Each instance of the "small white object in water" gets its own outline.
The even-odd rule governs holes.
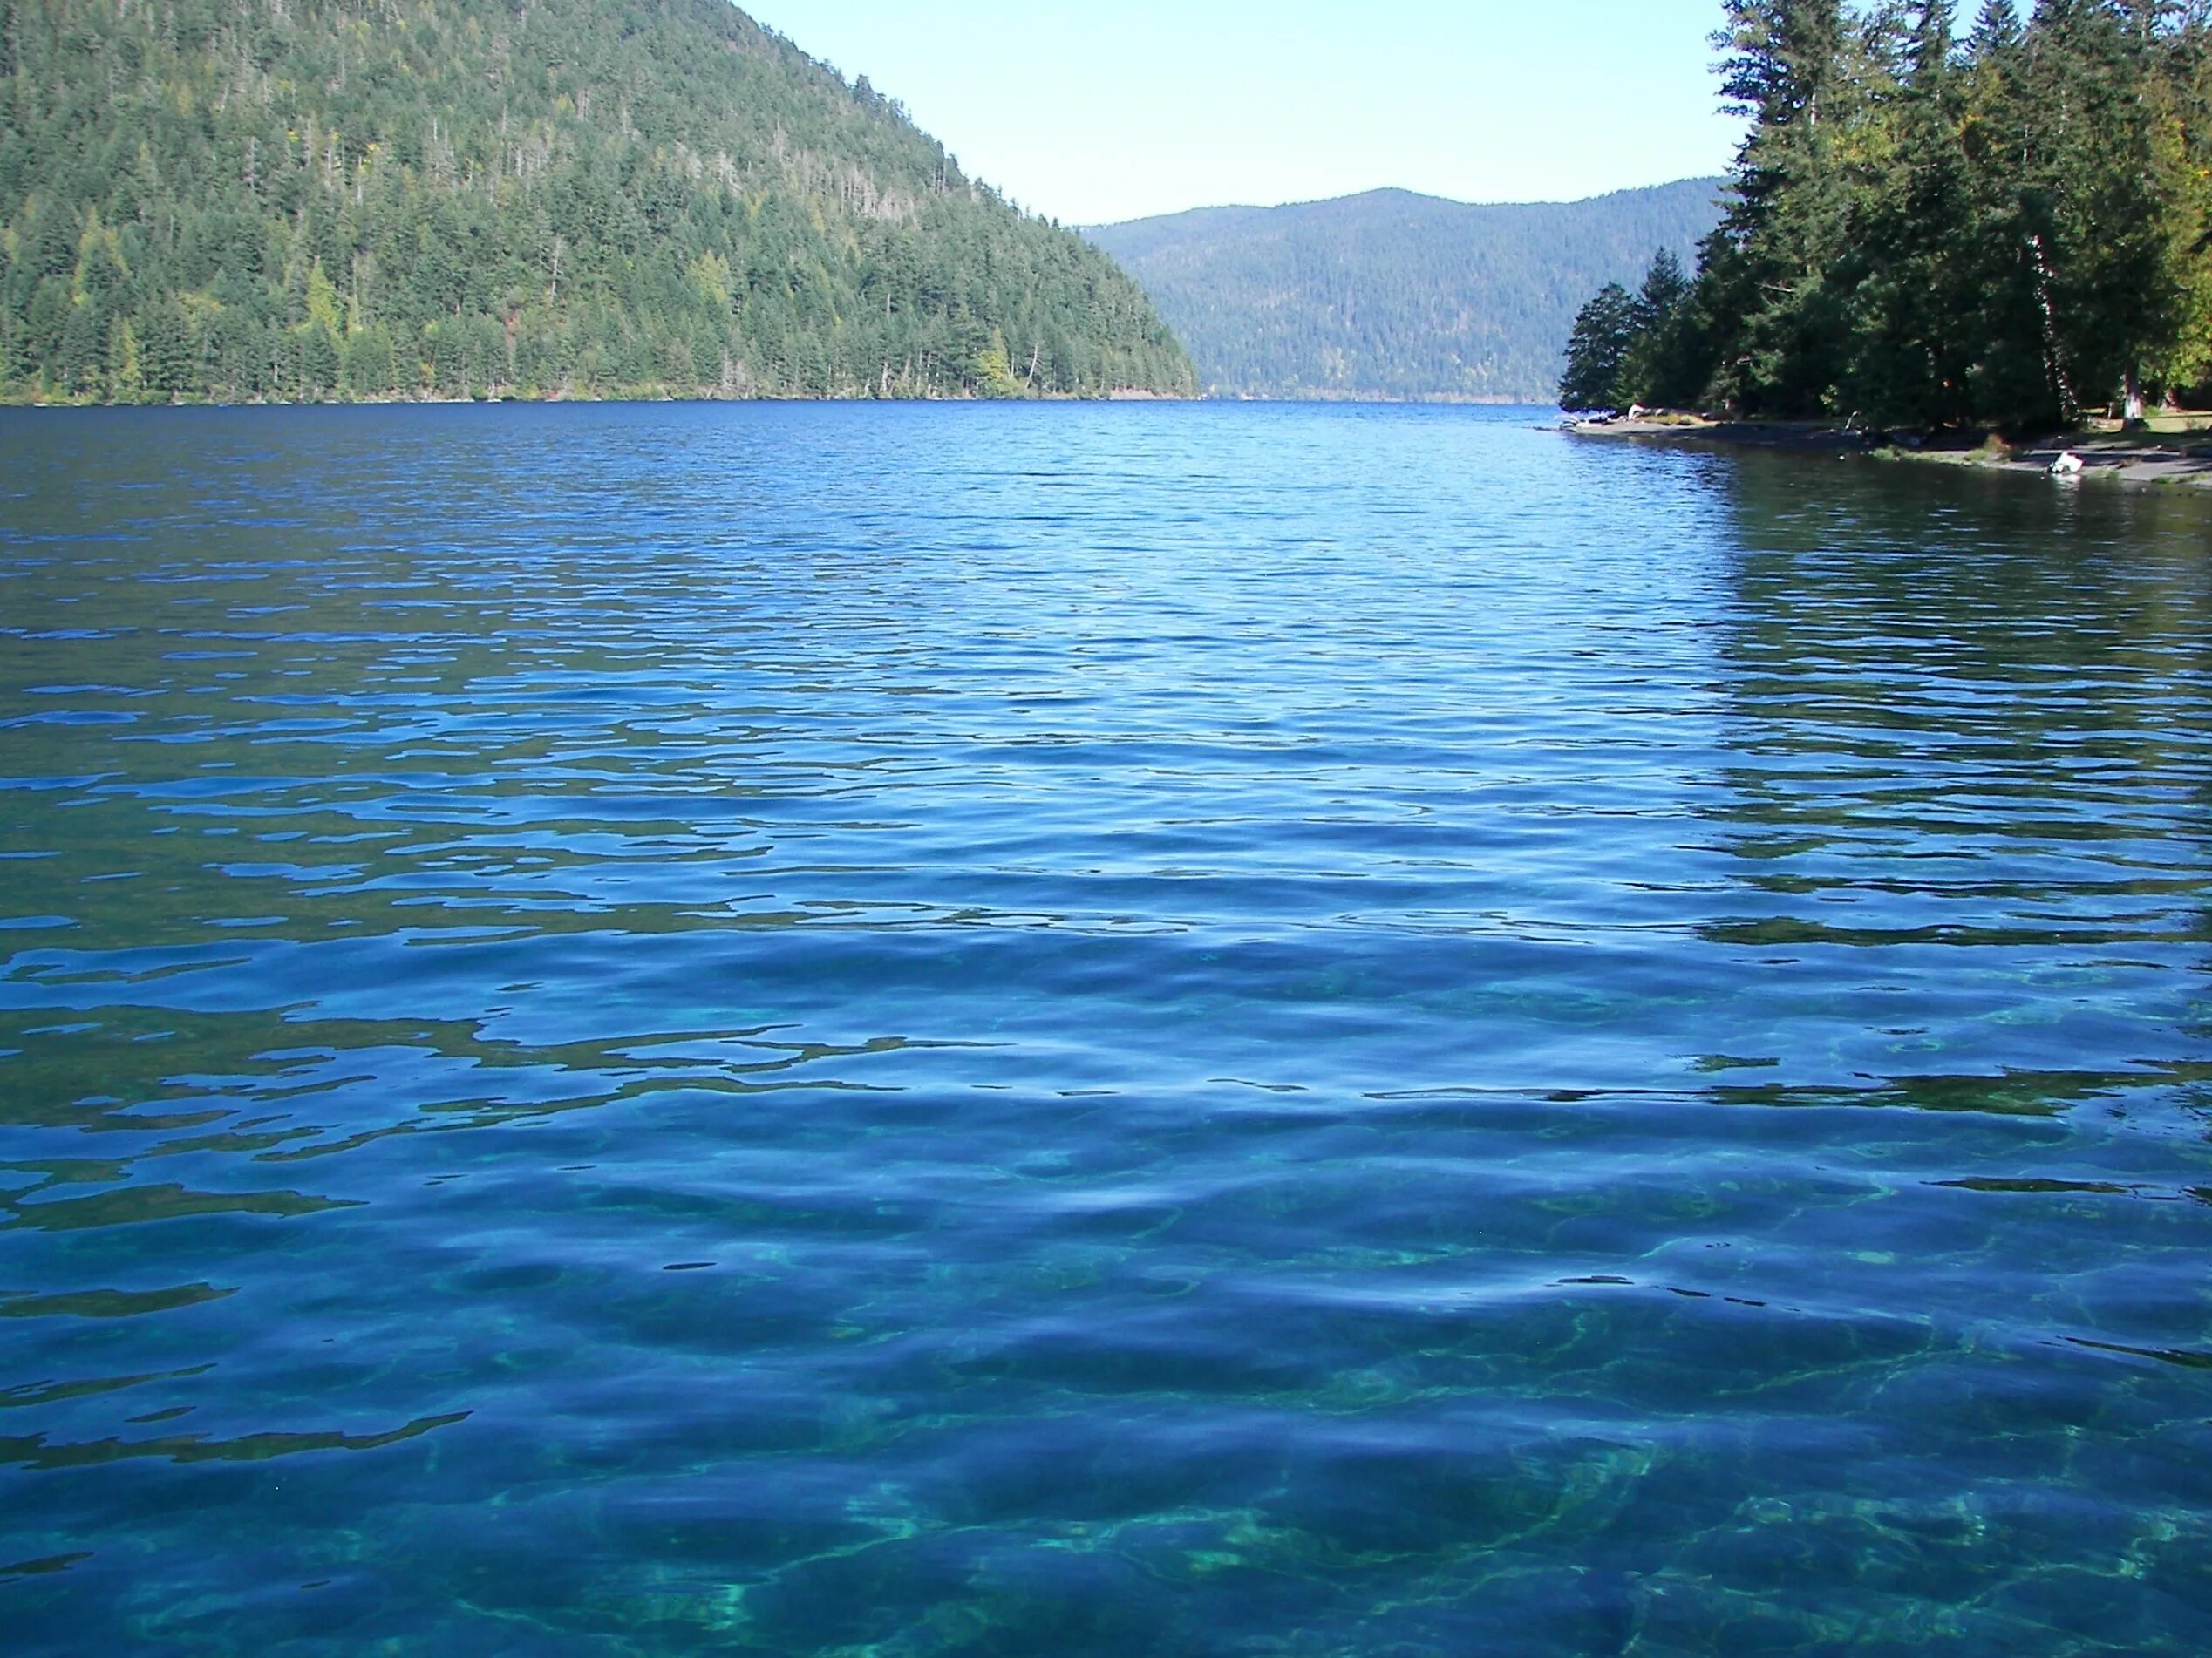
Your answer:
[[[2080,456],[2071,452],[2065,452],[2060,453],[2049,467],[2049,475],[2058,478],[2078,477],[2085,471],[2086,464]]]

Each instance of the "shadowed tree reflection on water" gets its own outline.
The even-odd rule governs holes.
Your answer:
[[[1760,952],[1779,974],[1818,964],[1880,1005],[1875,985],[1889,979],[1896,1018],[1847,1049],[1850,1065],[1889,1096],[1943,1109],[2050,1110],[2136,1095],[2203,1105],[2212,1073],[2201,978],[2212,959],[2205,894],[2212,879],[2212,561],[2206,557],[2203,503],[2177,492],[2022,487],[2022,481],[1859,464],[1807,490],[1807,465],[1792,459],[1749,454],[1732,469],[1736,595],[1721,633],[1734,758],[1719,775],[1731,798],[1708,812],[1757,900],[1700,928],[1708,941]]]

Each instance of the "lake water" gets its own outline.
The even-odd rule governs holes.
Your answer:
[[[643,407],[7,415],[0,430],[0,1647],[24,1654],[1417,1655],[2202,1653],[2212,1641],[2212,499],[1785,455],[1636,449],[1539,431],[1536,411],[1278,407]]]

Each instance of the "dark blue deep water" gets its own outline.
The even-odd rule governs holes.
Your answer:
[[[2212,1637],[2212,499],[1830,459],[1578,444],[1524,411],[1120,406],[493,409],[11,415],[0,427],[0,1648],[29,1654],[1180,1655],[2200,1653]]]

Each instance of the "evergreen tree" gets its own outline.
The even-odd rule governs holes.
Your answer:
[[[1561,406],[1576,410],[1599,411],[1623,408],[1629,400],[1622,396],[1624,360],[1636,335],[1638,303],[1620,283],[1608,284],[1583,307],[1576,322],[1567,350],[1567,369],[1559,391]]]
[[[2155,189],[2163,211],[2165,280],[2174,297],[2172,333],[2151,364],[2152,378],[2163,388],[2212,393],[2212,0],[2195,0],[2191,7],[2176,7],[2162,39],[2154,40],[2149,50],[2161,60],[2151,79]]]
[[[1977,62],[1990,63],[2018,44],[2021,31],[2015,0],[1984,0],[1969,41],[1970,59]]]
[[[1843,327],[1834,292],[1822,280],[1832,261],[1848,247],[1848,197],[1839,146],[1854,100],[1846,61],[1848,31],[1841,0],[1725,0],[1729,25],[1714,41],[1724,51],[1723,90],[1728,109],[1753,119],[1737,161],[1733,206],[1725,222],[1727,255],[1713,272],[1725,290],[1719,309],[1739,319],[1733,355],[1720,364],[1715,390],[1721,398],[1753,413],[1791,414],[1812,411],[1840,375]]]
[[[1625,343],[1619,384],[1622,396],[1629,401],[1661,408],[1694,403],[1703,388],[1700,320],[1691,305],[1694,287],[1671,248],[1658,250],[1632,303],[1630,320],[1631,338]]]
[[[1664,326],[1689,292],[1691,284],[1679,259],[1671,248],[1657,249],[1635,300],[1634,322],[1639,330],[1650,331]]]
[[[1888,113],[1884,158],[1857,202],[1850,251],[1838,262],[1838,280],[1850,290],[1850,355],[1843,384],[1844,398],[1858,409],[1879,410],[1889,419],[1927,427],[1958,423],[1969,417],[1975,321],[1984,292],[1963,230],[1973,219],[1971,180],[1963,136],[1964,86],[1952,61],[1955,10],[1950,0],[1915,0],[1903,46],[1903,75]]]
[[[2175,326],[2177,305],[2164,255],[2164,207],[2155,191],[2151,109],[2145,97],[2150,44],[2131,30],[2127,0],[2038,0],[2023,48],[2020,85],[2026,143],[2018,177],[2023,221],[2046,334],[2046,373],[2064,418],[2079,413],[2084,388],[2100,403],[2124,381],[2132,398],[2147,359]]]

